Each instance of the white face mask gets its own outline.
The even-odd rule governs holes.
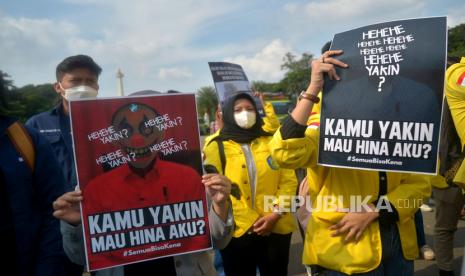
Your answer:
[[[82,85],[77,86],[66,89],[65,90],[59,82],[60,87],[65,91],[64,97],[68,100],[82,99],[85,98],[93,98],[97,97],[98,91],[90,86]]]
[[[234,113],[234,117],[235,121],[239,127],[246,129],[248,129],[252,127],[256,122],[256,114],[255,112],[243,110],[244,111],[242,111],[238,113]]]

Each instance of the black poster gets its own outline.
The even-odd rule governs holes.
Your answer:
[[[243,69],[240,65],[232,63],[222,62],[209,62],[209,65],[215,85],[215,88],[217,92],[220,103],[223,104],[226,99],[240,93],[249,93],[255,101],[259,112],[260,116],[264,117],[264,112],[263,107],[259,99],[253,96],[252,90],[250,84],[246,75]]]
[[[341,33],[335,35],[330,49],[341,49],[345,52],[337,58],[350,65],[348,69],[336,68],[341,80],[337,81],[326,80],[324,87],[320,131],[318,164],[329,166],[405,172],[436,173],[440,127],[443,97],[447,36],[446,17],[434,17],[394,21],[367,26]]]

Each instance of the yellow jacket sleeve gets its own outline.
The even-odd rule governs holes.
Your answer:
[[[431,193],[431,185],[427,175],[403,173],[402,174],[388,175],[388,183],[393,179],[389,177],[400,177],[400,184],[386,194],[388,200],[397,210],[399,217],[399,222],[403,223],[411,219],[414,214],[418,209],[424,199],[430,197]]]
[[[304,138],[294,138],[283,140],[281,134],[280,130],[276,131],[270,143],[271,154],[273,158],[278,164],[280,167],[289,169],[306,168],[316,165],[317,161],[318,139],[318,130],[308,128]]]
[[[218,144],[216,141],[211,141],[211,140],[207,143],[205,143],[205,145],[203,149],[204,159],[204,165],[211,165],[215,167],[220,174],[223,174],[222,169],[221,159],[220,158]]]
[[[280,127],[280,123],[278,118],[276,114],[275,113],[273,106],[270,102],[265,101],[264,109],[265,115],[263,119],[264,124],[262,128],[265,132],[271,133],[275,133],[278,128]]]
[[[461,62],[453,65],[446,71],[446,95],[447,99],[454,123],[455,127],[460,138],[462,145],[463,149],[465,145],[465,57],[462,57]]]
[[[465,149],[465,57],[462,57],[460,63],[455,64],[450,67],[446,72],[446,95],[449,106],[456,130],[461,140],[462,149]],[[465,188],[465,162],[463,162],[459,168],[453,181],[458,185]]]
[[[278,185],[278,190],[276,194],[277,196],[284,195],[295,195],[297,191],[297,181],[296,177],[295,172],[294,170],[286,169],[280,169],[280,181]]]

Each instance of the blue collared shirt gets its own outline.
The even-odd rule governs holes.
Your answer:
[[[62,104],[60,104],[48,111],[32,116],[25,124],[36,129],[44,136],[45,136],[50,143],[61,167],[66,181],[65,186],[65,190],[68,191],[74,190],[74,188],[77,184],[77,180],[74,162],[74,158],[70,124],[70,119],[68,115],[64,114]]]

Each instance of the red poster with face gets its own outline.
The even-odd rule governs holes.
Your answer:
[[[94,270],[203,250],[211,248],[211,242],[205,189],[201,182],[202,164],[197,115],[194,94],[166,94],[159,95],[71,101],[70,108],[77,174],[79,186],[83,193],[81,210],[88,268]]]

